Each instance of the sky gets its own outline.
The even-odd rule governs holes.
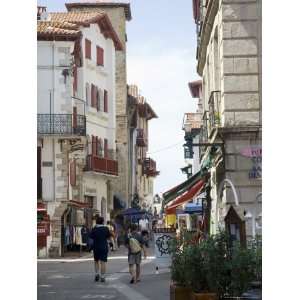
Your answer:
[[[188,86],[188,82],[198,80],[199,76],[196,72],[196,27],[194,23],[192,9],[192,0],[130,0],[132,20],[127,23],[127,78],[128,84],[137,84],[141,93],[147,100],[159,117],[150,121],[149,138],[149,156],[155,160],[160,174],[155,180],[154,187],[154,193],[162,193],[187,179],[180,169],[185,166],[183,147],[184,141],[184,133],[182,129],[183,116],[185,112],[196,112],[197,100],[192,98]],[[64,0],[37,0],[38,4],[47,6],[47,11],[65,11]]]

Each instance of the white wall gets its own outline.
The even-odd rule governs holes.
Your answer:
[[[70,76],[66,77],[66,83],[64,83],[64,77],[62,74],[63,69],[70,69],[71,58],[71,54],[73,50],[74,44],[73,42],[58,41],[54,42],[50,41],[38,41],[37,46],[37,112],[40,113],[46,114],[50,113],[50,93],[51,95],[51,113],[71,113],[72,109],[72,101],[71,97],[72,89],[72,77]],[[71,70],[69,72],[71,75]]]
[[[105,39],[100,30],[98,25],[93,24],[89,27],[81,29],[83,34],[82,40],[83,58],[83,67],[79,69],[79,76],[83,79],[78,86],[78,97],[87,101],[86,96],[86,83],[88,83],[91,90],[91,84],[95,85],[102,90],[102,94],[105,88],[108,92],[108,113],[101,111],[97,112],[97,109],[87,106],[87,135],[94,135],[99,137],[108,139],[108,147],[115,150],[115,127],[116,123],[115,110],[116,112],[115,103],[115,52],[114,45],[111,39]],[[104,67],[97,66],[96,61],[96,45],[104,49]],[[89,39],[91,42],[91,59],[85,59],[85,39]],[[101,99],[103,102],[103,93]]]

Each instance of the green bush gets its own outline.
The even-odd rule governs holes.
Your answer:
[[[219,297],[230,296],[240,296],[249,289],[251,282],[255,280],[261,280],[261,244],[257,241],[251,242],[247,248],[237,243],[230,247],[230,243],[228,235],[223,231],[213,236],[210,236],[200,243],[195,243],[191,235],[186,233],[177,240],[172,243],[172,257],[171,276],[173,281],[182,286],[189,286],[196,292],[211,292],[216,293]]]

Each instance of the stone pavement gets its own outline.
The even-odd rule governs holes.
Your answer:
[[[118,252],[112,252],[108,263],[107,274],[105,283],[98,283],[94,282],[94,269],[92,259],[88,258],[81,260],[74,260],[66,262],[63,260],[38,260],[38,299],[45,300],[56,299],[54,300],[100,299],[149,300],[153,299],[158,300],[165,300],[169,299],[169,289],[170,275],[167,269],[160,270],[160,274],[155,274],[155,261],[153,258],[153,248],[148,249],[148,253],[151,257],[142,261],[142,271],[141,282],[136,284],[129,284],[130,278],[128,271],[128,267],[126,253],[126,249],[122,247]]]

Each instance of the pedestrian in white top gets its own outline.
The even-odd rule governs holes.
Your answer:
[[[139,226],[144,242],[147,248],[148,246],[149,248],[149,222],[145,215],[143,215],[143,217],[139,222]]]

